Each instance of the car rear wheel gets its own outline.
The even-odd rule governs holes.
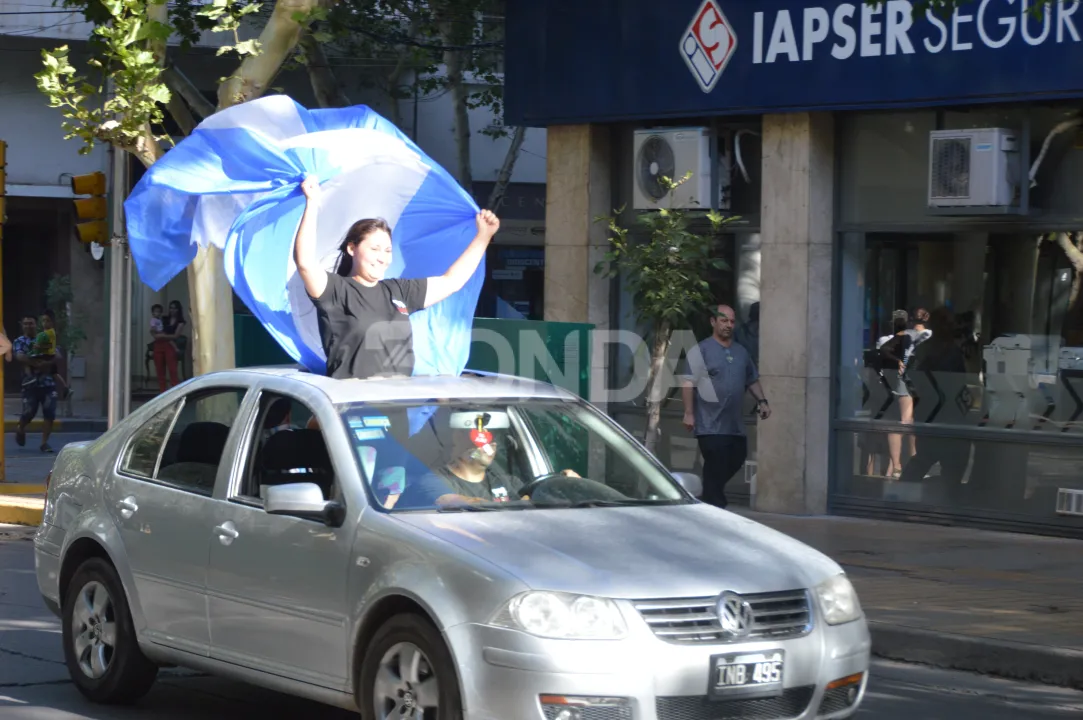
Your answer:
[[[96,702],[108,704],[128,704],[144,696],[156,680],[158,668],[143,655],[138,645],[125,593],[115,570],[108,562],[100,558],[90,558],[77,569],[68,587],[62,610],[62,630],[66,664],[74,684],[88,698]]]
[[[386,720],[390,718],[409,720],[462,720],[461,698],[453,660],[437,629],[426,619],[413,613],[392,617],[377,631],[368,648],[361,669],[360,692],[361,713],[364,720]]]

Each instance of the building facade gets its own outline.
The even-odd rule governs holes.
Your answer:
[[[633,329],[633,313],[620,284],[601,280],[590,271],[608,242],[595,217],[625,205],[631,221],[661,168],[711,179],[699,193],[702,204],[736,215],[718,248],[731,269],[711,280],[719,300],[737,308],[743,321],[758,301],[760,373],[774,413],[766,422],[749,421],[751,462],[728,486],[759,510],[912,519],[1083,537],[1083,208],[1083,74],[1083,13],[1079,1],[1054,2],[1036,17],[1025,0],[973,0],[949,16],[915,15],[908,0],[872,4],[831,0],[683,0],[585,4],[564,0],[511,4],[507,20],[507,123],[548,129],[545,319],[592,322],[600,329]],[[679,399],[665,411],[660,457],[677,471],[697,468],[694,438],[680,427]],[[613,389],[625,386],[635,371],[635,351],[626,347],[595,347],[595,367]],[[905,311],[908,342],[922,338],[902,377],[883,358],[897,311]],[[641,402],[608,407],[629,428],[643,425]]]

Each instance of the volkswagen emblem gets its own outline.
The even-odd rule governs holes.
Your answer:
[[[751,632],[754,622],[753,612],[750,604],[738,594],[727,591],[722,594],[718,602],[718,614],[719,622],[724,633],[735,638],[746,637]]]

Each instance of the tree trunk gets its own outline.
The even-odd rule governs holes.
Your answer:
[[[1068,306],[1064,321],[1062,335],[1066,343],[1070,346],[1076,346],[1083,345],[1083,295],[1083,242],[1083,232],[1077,232],[1074,239],[1067,233],[1056,233],[1056,241],[1066,255],[1074,270],[1072,285],[1070,291]]]
[[[199,249],[187,272],[191,314],[193,376],[235,367],[233,300],[232,290],[224,271],[224,257],[222,251],[212,245]],[[304,28],[293,16],[298,13],[308,15],[318,4],[318,0],[278,0],[259,38],[261,48],[259,54],[246,56],[232,76],[220,85],[218,92],[218,111],[262,96],[299,41]]]
[[[457,152],[457,179],[464,189],[470,192],[472,183],[472,173],[470,151],[471,139],[469,119],[469,110],[467,106],[468,93],[464,83],[464,59],[461,50],[448,49],[444,51],[443,56],[449,91],[452,99],[454,118],[453,131]],[[443,22],[441,26],[441,36],[445,46],[450,48],[455,45],[455,36],[452,22]]]
[[[488,209],[496,212],[510,182],[516,162],[520,153],[525,137],[525,127],[521,126],[515,128],[504,162],[488,201]]]
[[[317,102],[321,108],[339,108],[348,107],[352,104],[343,89],[330,65],[321,45],[310,32],[306,32],[301,36],[300,45],[304,51],[304,61]]]
[[[403,126],[399,92],[399,84],[406,69],[411,47],[401,42],[396,48],[397,57],[395,66],[387,78],[386,90],[391,102],[391,119],[393,124],[401,130]],[[416,38],[420,28],[420,20],[416,16],[411,18],[407,31],[407,37],[412,40]],[[411,128],[412,133],[416,137],[416,128]]]
[[[666,393],[663,384],[665,380],[663,370],[671,339],[671,327],[663,321],[656,326],[652,343],[650,371],[648,382],[647,415],[647,423],[644,435],[644,445],[648,451],[656,455],[662,406]]]

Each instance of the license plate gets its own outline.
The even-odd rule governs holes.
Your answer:
[[[764,653],[736,654],[713,656],[711,660],[711,674],[708,694],[715,699],[728,699],[740,697],[771,697],[781,695],[783,687],[784,660],[782,650]]]

